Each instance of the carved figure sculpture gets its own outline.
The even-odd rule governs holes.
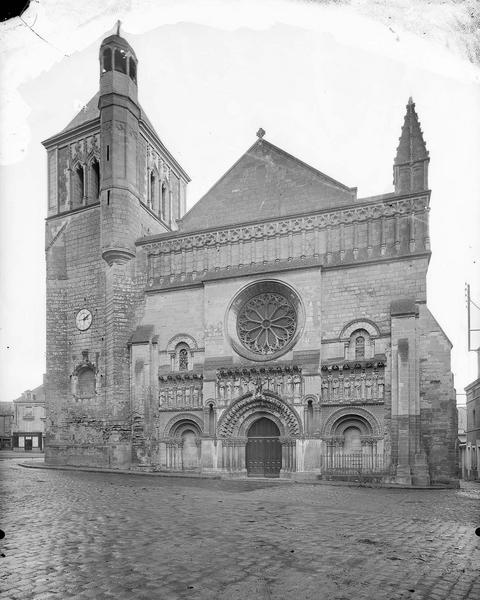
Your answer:
[[[295,396],[297,398],[301,396],[301,380],[300,376],[296,375],[293,379],[294,391],[294,398]]]
[[[338,400],[338,394],[339,382],[338,378],[333,378],[332,381],[332,390],[333,400],[336,401]]]
[[[367,378],[365,382],[366,395],[366,399],[372,399],[372,385],[373,383],[371,378]]]
[[[329,400],[328,388],[329,386],[327,378],[323,377],[322,376],[322,381],[321,385],[322,389],[322,398],[324,402]]]
[[[220,381],[218,387],[220,400],[221,399],[223,400],[225,397],[225,383],[222,381]]]
[[[195,387],[193,390],[193,404],[194,406],[198,406],[199,404],[199,392],[198,388]]]
[[[360,400],[361,398],[361,381],[359,378],[355,378],[354,382],[355,394],[355,400]]]

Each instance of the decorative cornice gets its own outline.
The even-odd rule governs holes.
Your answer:
[[[170,241],[176,241],[176,248],[183,247],[217,245],[217,234],[223,233],[228,239],[228,233],[242,229],[242,239],[246,239],[245,234],[255,238],[263,229],[265,225],[270,225],[269,234],[284,233],[289,230],[289,223],[292,223],[293,230],[299,231],[303,228],[300,222],[305,221],[305,229],[312,229],[316,226],[321,227],[333,226],[342,223],[346,224],[384,217],[392,217],[398,214],[411,214],[412,210],[417,213],[429,208],[430,190],[418,193],[399,196],[391,195],[382,200],[375,199],[364,202],[359,201],[345,207],[323,209],[312,213],[291,215],[287,218],[267,219],[243,222],[233,226],[209,228],[188,232],[179,231],[168,234],[159,234],[141,238],[136,241],[138,246],[149,245],[153,251],[160,244],[164,244]],[[236,241],[237,239],[234,234],[229,241]],[[165,247],[162,251],[170,251],[170,247]],[[186,244],[180,244],[180,240],[185,240]]]
[[[176,372],[172,372],[168,374],[164,374],[159,376],[159,380],[165,382],[178,382],[198,380],[203,380],[203,374],[198,372],[190,371],[178,371]]]
[[[386,355],[382,354],[383,355],[377,355],[370,359],[354,360],[332,359],[322,362],[321,371],[323,372],[348,371],[370,369],[386,368]]]

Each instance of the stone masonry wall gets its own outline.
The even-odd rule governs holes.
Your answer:
[[[325,269],[323,273],[322,312],[322,336],[324,340],[338,338],[343,328],[351,321],[357,319],[369,319],[377,325],[382,333],[390,333],[390,304],[393,300],[407,297],[421,303],[426,302],[426,276],[428,260],[425,256],[409,260],[385,261],[369,265],[361,265],[347,269]]]
[[[433,483],[441,483],[457,476],[456,469],[458,462],[456,458],[457,420],[456,399],[453,384],[453,376],[450,370],[450,360],[451,344],[443,331],[426,306],[420,306],[420,380],[421,442],[430,466],[430,475]]]
[[[101,378],[104,371],[103,348],[104,324],[104,305],[103,301],[105,286],[103,265],[100,256],[100,212],[97,205],[68,215],[50,219],[47,223],[47,364],[46,391],[47,413],[47,441],[46,460],[54,461],[55,446],[73,443],[81,445],[95,440],[101,443],[102,437],[98,430],[87,431],[76,425],[84,416],[95,422],[105,417],[105,400]],[[88,352],[88,359],[99,372],[96,398],[92,400],[74,399],[72,392],[72,376],[76,367],[84,361],[84,352]],[[76,328],[75,317],[80,308],[88,308],[93,314],[92,326],[82,333]]]

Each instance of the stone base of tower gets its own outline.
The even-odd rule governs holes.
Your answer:
[[[90,445],[84,444],[80,445],[60,444],[46,444],[45,451],[45,461],[46,465],[59,466],[84,467],[118,469],[131,469],[131,445],[127,442],[121,442],[121,443],[105,445]]]

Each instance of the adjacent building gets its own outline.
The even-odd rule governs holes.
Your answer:
[[[459,475],[462,479],[466,479],[466,440],[467,436],[466,432],[467,428],[467,413],[466,406],[457,406],[458,426],[458,461]]]
[[[13,406],[13,402],[0,402],[0,449],[11,449],[12,445],[12,426],[14,413]]]
[[[480,480],[480,350],[478,350],[479,363],[478,368],[478,378],[465,388],[466,396],[466,437],[465,460],[464,470],[466,479],[475,480]]]
[[[44,386],[42,385],[32,390],[28,390],[22,393],[20,397],[13,401],[13,409],[14,416],[12,426],[12,449],[20,451],[36,451],[41,452],[44,448],[45,424],[45,397]]]
[[[451,344],[426,304],[426,276],[431,253],[429,227],[430,193],[428,182],[429,157],[412,98],[408,102],[393,168],[394,190],[387,194],[359,199],[357,189],[334,179],[266,140],[261,128],[252,146],[187,213],[186,204],[187,173],[165,146],[138,101],[138,59],[126,39],[114,34],[102,42],[99,55],[100,89],[63,131],[44,141],[48,157],[48,215],[46,223],[47,294],[46,461],[51,464],[84,465],[150,470],[219,473],[227,477],[257,476],[303,478],[364,476],[406,485],[455,484],[457,476],[457,416],[450,362]]]

